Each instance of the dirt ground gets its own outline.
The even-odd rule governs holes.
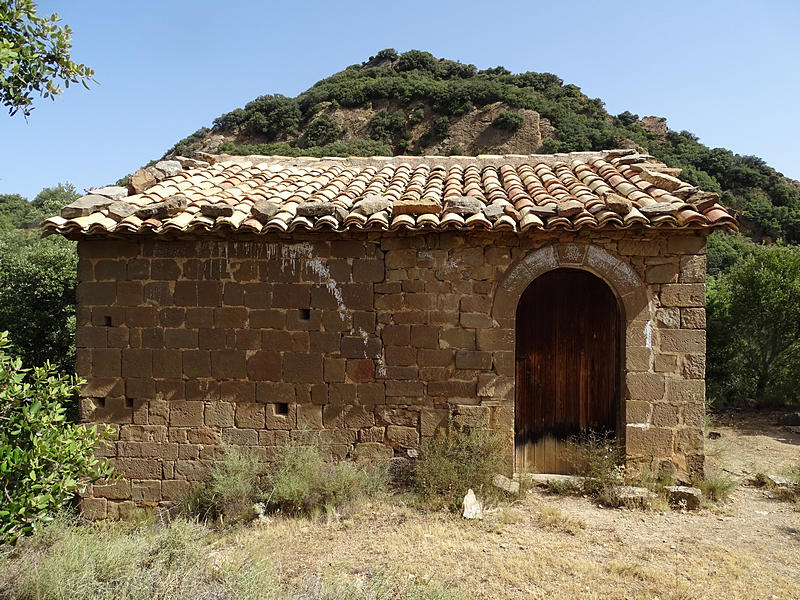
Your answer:
[[[800,599],[800,506],[770,498],[766,491],[745,484],[746,478],[759,470],[776,474],[800,462],[800,437],[775,424],[775,416],[731,415],[719,418],[709,429],[721,435],[707,442],[710,462],[743,482],[728,502],[692,512],[615,509],[601,508],[587,498],[555,496],[533,490],[515,504],[495,510],[482,521],[468,521],[442,513],[428,514],[406,508],[400,500],[368,506],[355,515],[320,524],[299,520],[279,519],[235,534],[238,551],[268,559],[284,582],[334,575],[364,579],[375,573],[419,581],[435,580],[475,598],[630,599]]]

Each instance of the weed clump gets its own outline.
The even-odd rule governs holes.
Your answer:
[[[411,477],[412,486],[426,504],[435,507],[446,507],[455,511],[459,510],[465,494],[471,487],[477,494],[490,495],[494,494],[491,477],[502,469],[504,458],[504,442],[500,435],[493,431],[469,428],[450,427],[446,430],[441,430],[432,438],[424,444],[419,458],[414,465]]]
[[[704,498],[712,502],[722,502],[728,499],[733,492],[738,486],[738,481],[729,475],[720,472],[716,472],[701,478],[697,478],[691,482],[702,491]]]
[[[385,491],[388,480],[388,470],[380,464],[357,463],[349,460],[336,462],[324,456],[318,446],[307,446],[291,443],[280,448],[273,466],[267,476],[267,496],[263,499],[268,509],[296,515],[315,515],[321,512],[329,513],[341,507],[354,504],[366,498],[378,496]]]
[[[579,531],[585,529],[586,525],[582,520],[572,518],[563,514],[558,508],[547,506],[542,506],[539,510],[539,517],[542,524],[549,528],[572,535],[576,535]]]
[[[254,453],[234,446],[225,446],[222,452],[221,458],[212,466],[209,478],[205,483],[192,490],[182,501],[183,512],[206,521],[216,521],[230,524],[249,521],[256,515],[254,507],[262,494],[260,478],[264,471],[265,466]]]
[[[624,468],[624,451],[620,446],[613,434],[589,430],[583,434],[569,438],[567,446],[567,460],[572,464],[576,474],[583,477],[582,488],[583,493],[596,498],[603,504],[609,506],[619,506],[617,487],[623,482]]]
[[[315,445],[304,446],[297,443],[289,443],[279,449],[272,463],[263,463],[254,453],[234,447],[225,447],[219,461],[212,467],[209,479],[186,496],[182,503],[184,513],[208,521],[216,521],[223,524],[232,524],[250,521],[263,512],[279,512],[292,515],[315,516],[353,505],[363,499],[377,496],[387,488],[387,470],[383,465],[363,464],[348,460],[335,461],[323,454],[323,450]]]

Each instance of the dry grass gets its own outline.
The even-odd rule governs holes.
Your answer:
[[[659,513],[601,508],[586,498],[549,496],[536,492],[494,511],[482,522],[466,521],[450,513],[413,511],[393,498],[366,504],[346,520],[321,521],[277,516],[268,523],[213,531],[193,523],[179,522],[169,528],[117,526],[47,529],[17,549],[0,552],[0,598],[105,598],[178,600],[185,598],[306,598],[310,600],[363,599],[367,600],[400,599],[514,598],[701,599],[797,598],[795,583],[800,576],[800,515],[787,504],[775,504],[767,515],[768,501],[754,488],[738,491],[738,515],[722,517],[712,513]]]
[[[566,516],[558,508],[550,506],[545,506],[539,509],[540,518],[543,525],[568,534],[575,535],[581,530],[585,529],[586,525],[583,521]]]
[[[404,504],[402,495],[366,502],[344,518],[314,519],[278,516],[263,524],[213,530],[183,521],[169,527],[147,526],[50,527],[15,549],[0,549],[0,599],[105,598],[173,600],[194,599],[429,600],[545,598],[549,599],[666,600],[797,600],[800,577],[800,511],[795,505],[776,501],[759,488],[744,485],[731,492],[731,500],[712,511],[636,511],[598,507],[598,500],[574,495],[560,497],[534,491],[492,509],[483,521],[467,521],[447,511],[421,511]],[[750,452],[753,436],[769,437],[769,430],[746,434],[724,427],[732,459],[741,463],[740,452]],[[777,465],[797,463],[797,444],[766,441]]]

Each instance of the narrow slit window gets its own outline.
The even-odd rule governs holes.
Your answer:
[[[111,327],[113,326],[112,322],[112,318],[110,315],[106,315],[104,318],[104,325],[107,327]]]

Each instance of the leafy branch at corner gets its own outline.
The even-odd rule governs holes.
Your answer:
[[[40,523],[49,521],[55,512],[68,506],[72,500],[87,484],[112,475],[110,465],[94,453],[110,431],[71,423],[67,420],[66,406],[77,393],[80,381],[71,376],[58,375],[50,363],[31,369],[22,368],[22,361],[7,354],[9,343],[6,332],[0,332],[0,542],[14,543],[19,536],[31,534]]]
[[[80,83],[88,89],[88,81],[95,82],[92,78],[94,71],[85,65],[75,63],[71,58],[71,31],[68,26],[59,24],[59,19],[56,13],[49,16],[40,16],[36,14],[37,5],[31,0],[0,0],[0,99],[12,116],[21,110],[26,117],[31,113],[34,95],[53,99],[63,91],[61,84],[68,88],[71,83]]]

